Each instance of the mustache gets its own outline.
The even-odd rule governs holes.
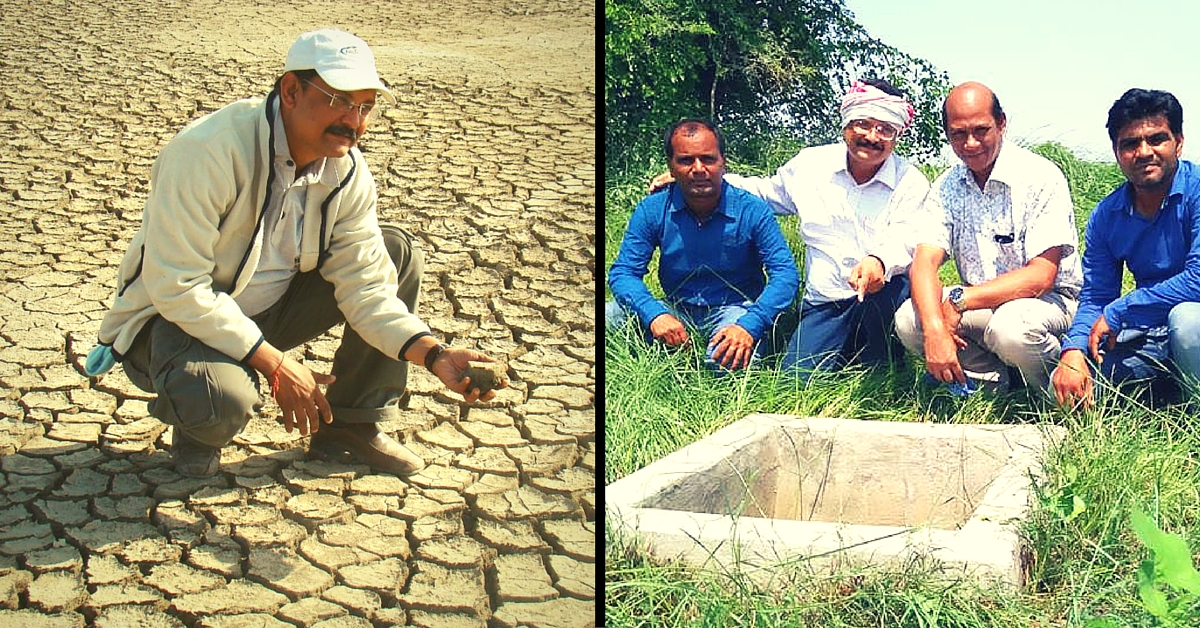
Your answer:
[[[326,132],[337,135],[343,136],[349,139],[353,142],[357,142],[358,135],[355,129],[345,125],[336,124],[327,128]]]
[[[866,139],[858,139],[855,143],[857,147],[871,148],[877,150],[883,150],[883,146],[882,143],[872,142]]]

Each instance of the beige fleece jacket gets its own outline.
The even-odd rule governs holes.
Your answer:
[[[233,299],[247,286],[258,264],[263,246],[263,215],[273,169],[273,118],[279,99],[274,93],[267,98],[239,101],[192,122],[169,142],[155,161],[141,225],[119,267],[115,300],[100,325],[99,340],[120,356],[127,352],[141,328],[157,313],[179,326],[187,333],[235,359],[245,361],[264,340],[255,322],[243,314]],[[300,272],[316,269],[334,285],[335,298],[349,325],[374,347],[398,360],[410,340],[430,330],[397,296],[397,275],[385,248],[376,215],[376,189],[361,153],[355,147],[344,157],[327,161],[326,168],[335,167],[340,184],[333,188],[321,183],[308,186],[302,230]]]

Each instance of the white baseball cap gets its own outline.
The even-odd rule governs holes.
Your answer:
[[[328,85],[336,89],[347,92],[368,89],[376,90],[385,94],[395,103],[396,99],[380,80],[377,73],[374,56],[365,41],[349,33],[334,29],[322,29],[301,34],[290,48],[285,63],[284,72],[299,70],[315,70]]]

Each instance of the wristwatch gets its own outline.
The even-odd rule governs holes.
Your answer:
[[[948,300],[957,312],[961,313],[966,310],[964,289],[960,286],[956,286],[949,291]]]
[[[436,361],[442,354],[449,347],[443,343],[440,342],[429,349],[424,359],[424,365],[428,371],[433,372],[433,366]]]

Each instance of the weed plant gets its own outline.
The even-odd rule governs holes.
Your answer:
[[[1200,544],[1200,403],[1152,404],[1146,390],[1104,390],[1095,408],[1070,412],[1053,406],[1041,391],[1019,390],[1002,396],[955,398],[922,384],[923,365],[916,360],[888,369],[851,368],[802,383],[765,365],[750,371],[716,376],[704,368],[699,346],[673,352],[644,342],[638,330],[630,327],[605,333],[605,484],[610,483],[753,412],[898,421],[1055,424],[1067,428],[1067,437],[1044,455],[1042,477],[1034,486],[1034,510],[1022,530],[1033,553],[1028,586],[1014,593],[948,575],[937,564],[916,559],[908,564],[814,569],[802,561],[778,566],[764,583],[762,574],[655,563],[632,536],[605,526],[605,624],[620,627],[694,626],[929,627],[1082,626],[1088,628],[1136,626],[1200,626],[1200,585],[1187,571]],[[1115,165],[1082,162],[1056,143],[1033,147],[1059,165],[1069,180],[1081,231],[1094,204],[1123,180]],[[611,173],[606,190],[606,258],[610,265],[633,206],[644,195],[646,182],[664,168],[657,162],[634,172]],[[767,174],[793,154],[783,149],[768,162],[735,166],[740,173]],[[783,225],[799,260],[803,249],[795,237],[795,222]],[[1146,512],[1145,521],[1130,518]],[[942,271],[953,279],[953,267]]]

